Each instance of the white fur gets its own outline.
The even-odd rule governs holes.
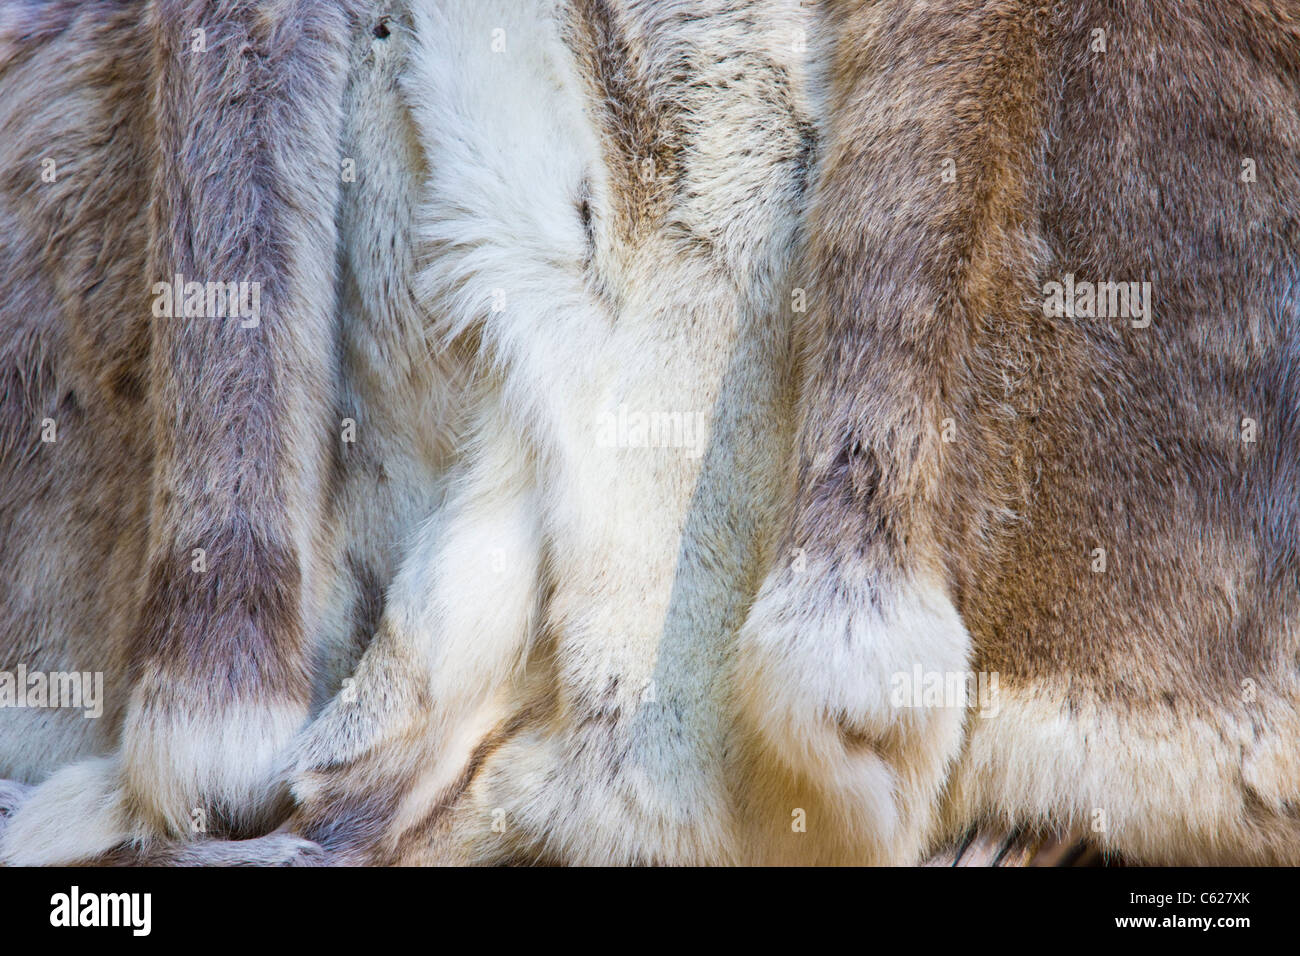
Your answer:
[[[825,818],[808,820],[809,833],[834,846],[815,855],[894,864],[917,861],[934,827],[934,803],[962,740],[963,707],[900,707],[891,695],[891,675],[912,673],[916,667],[927,673],[960,673],[967,670],[971,640],[951,603],[936,582],[920,579],[883,592],[871,581],[847,588],[830,567],[814,561],[800,571],[790,570],[764,587],[746,623],[737,652],[737,694],[760,747],[787,768],[816,796]],[[766,824],[766,833],[790,823],[789,810]],[[754,783],[761,791],[766,783],[761,775]]]
[[[247,824],[270,802],[283,775],[285,754],[277,742],[291,737],[303,720],[296,708],[257,707],[180,720],[169,725],[162,734],[132,733],[122,751],[110,757],[88,759],[63,767],[26,795],[0,838],[0,862],[16,865],[59,865],[98,855],[128,841],[147,841],[162,833],[189,839],[207,831],[208,817],[195,811],[213,804],[227,808]],[[133,762],[143,768],[165,763],[174,771],[165,778],[172,788],[162,790],[157,779],[149,792],[154,810],[165,815],[156,828],[135,814],[125,781]],[[144,742],[160,750],[141,754],[132,748]]]
[[[111,850],[131,837],[131,822],[125,811],[119,768],[115,758],[99,758],[71,764],[53,774],[31,793],[0,835],[0,862],[6,865],[23,866],[70,864]]]
[[[734,858],[727,776],[731,721],[726,692],[728,651],[774,524],[777,481],[789,434],[780,409],[781,351],[787,339],[784,277],[798,214],[792,167],[734,162],[738,144],[788,163],[796,130],[764,128],[760,105],[744,85],[696,104],[704,121],[685,166],[692,188],[654,229],[634,243],[616,229],[614,184],[597,124],[608,105],[593,100],[561,35],[560,4],[448,2],[415,9],[417,48],[403,85],[429,163],[421,235],[428,256],[421,290],[446,346],[471,331],[481,338],[475,405],[446,507],[423,526],[394,581],[383,623],[357,674],[358,701],[333,703],[310,735],[295,793],[309,803],[331,784],[319,774],[332,763],[371,753],[380,771],[383,749],[420,721],[415,690],[391,693],[392,682],[421,681],[431,690],[434,741],[450,741],[499,691],[507,714],[525,707],[544,672],[548,711],[489,756],[464,804],[484,811],[438,855],[555,854],[574,861],[705,862]],[[654,35],[673,5],[639,5],[626,16],[651,62],[696,49],[748,53],[758,43],[799,78],[801,65],[787,49],[793,29],[755,38],[733,18]],[[708,439],[702,448],[601,447],[596,426],[621,408],[698,414]],[[577,207],[585,183],[593,211],[592,268]],[[792,4],[763,4],[774,23],[788,26],[800,13]],[[497,809],[511,822],[504,837],[486,826]],[[463,763],[465,750],[443,743],[440,758]],[[519,671],[539,634],[549,646]],[[685,242],[686,230],[710,237],[711,249]],[[505,30],[506,52],[490,49],[496,28]],[[717,79],[735,83],[731,68],[719,64]],[[504,309],[491,308],[495,289],[505,291]],[[718,14],[724,4],[705,3],[698,12]]]

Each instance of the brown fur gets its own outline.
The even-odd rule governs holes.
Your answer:
[[[345,60],[339,10],[308,4],[257,4],[160,3],[153,8],[160,160],[154,176],[152,275],[261,281],[263,316],[255,329],[238,322],[163,319],[153,322],[152,379],[155,447],[153,519],[146,599],[138,631],[143,714],[127,728],[147,735],[171,732],[170,709],[190,709],[196,695],[220,705],[263,707],[282,701],[305,718],[311,690],[303,638],[316,627],[321,596],[313,590],[326,568],[321,531],[333,378],[335,228]],[[186,50],[192,23],[204,26],[208,51],[202,55]],[[194,547],[205,548],[211,573],[193,574],[188,556]],[[174,825],[174,810],[158,807],[159,817]],[[238,172],[213,178],[213,167]]]
[[[1296,553],[1300,268],[1300,10],[1292,3],[1087,4],[1071,8],[966,0],[947,4],[842,3],[830,5],[832,128],[812,205],[807,273],[815,303],[800,331],[803,357],[798,495],[787,544],[867,572],[884,589],[901,568],[938,567],[975,643],[975,669],[1000,672],[1005,693],[1095,728],[1088,766],[1104,769],[1116,733],[1149,754],[1151,779],[1130,781],[1147,820],[1097,834],[1106,843],[1152,861],[1300,861],[1297,765],[1270,758],[1295,729],[1300,560]],[[984,814],[1016,822],[1090,824],[1080,808],[1025,806],[1000,764],[1021,744],[1014,727],[970,719],[975,744],[950,783],[950,830]],[[1121,320],[1045,318],[1040,287],[1069,271],[1081,278],[1151,280],[1155,318],[1145,330]],[[1223,779],[1237,778],[1235,804],[1208,825],[1176,810],[1192,755],[1157,756],[1167,728],[1198,722],[1223,734]],[[1241,441],[1242,417],[1260,422],[1256,444]],[[1091,29],[1107,31],[1108,52],[1090,52]],[[1258,182],[1239,181],[1244,156],[1258,163]],[[1108,551],[1107,572],[1090,570],[1095,547]],[[956,162],[956,183],[941,182],[941,161]],[[944,419],[955,420],[957,441],[941,441]],[[1258,702],[1243,701],[1244,680],[1258,688]],[[1021,768],[1051,779],[1052,767]]]
[[[69,710],[7,709],[0,716],[0,774],[38,783],[81,759],[116,753],[91,801],[121,803],[118,838],[136,840],[146,860],[197,859],[158,840],[190,837],[196,809],[206,813],[207,834],[239,834],[272,825],[283,812],[283,751],[289,734],[351,674],[376,625],[404,532],[435,507],[455,434],[437,388],[455,394],[455,371],[430,349],[411,289],[413,245],[408,235],[421,164],[393,73],[376,62],[377,3],[81,2],[12,5],[0,15],[1,222],[8,232],[0,281],[0,556],[14,572],[0,581],[0,667],[103,671],[106,713],[99,721]],[[250,329],[231,319],[170,319],[151,316],[152,284],[180,271],[187,280],[261,281],[261,322]],[[256,727],[263,712],[280,738],[239,739],[240,724]],[[44,417],[57,421],[57,443],[39,441]],[[46,155],[59,161],[55,183],[39,179]],[[190,570],[196,546],[206,551],[207,573]],[[190,49],[196,27],[205,30],[206,51]],[[340,175],[344,156],[357,164],[358,177]],[[349,419],[357,440],[339,441]],[[54,822],[79,815],[56,809]]]
[[[41,660],[48,669],[105,670],[107,686],[124,687],[148,518],[147,486],[152,454],[145,409],[149,300],[145,267],[154,115],[149,108],[150,47],[136,11],[68,3],[23,9],[22,32],[5,36],[0,78],[5,94],[0,112],[0,221],[6,238],[0,249],[0,315],[5,323],[0,338],[0,562],[9,570],[0,580],[0,626],[4,669]],[[59,722],[64,746],[12,754],[0,769],[2,774],[36,780],[70,758],[110,746],[125,703],[125,693],[108,694],[106,717],[95,722],[61,712],[11,711],[4,715],[7,731],[20,741],[29,722],[47,732]],[[54,419],[57,441],[42,443],[42,419]],[[56,181],[41,182],[42,161],[55,160]],[[40,101],[42,110],[23,108]]]
[[[41,569],[39,592],[5,595],[5,662],[104,671],[111,712],[95,735],[2,771],[31,778],[83,753],[103,752],[122,727],[122,783],[148,831],[187,832],[192,809],[207,806],[219,827],[256,818],[266,797],[224,782],[228,768],[170,763],[181,741],[207,718],[209,734],[264,708],[285,707],[306,716],[310,689],[307,635],[316,629],[328,567],[322,487],[335,373],[335,234],[339,132],[345,67],[341,10],[312,4],[161,2],[150,4],[58,4],[22,10],[8,41],[19,52],[3,66],[5,145],[2,212],[16,237],[0,291],[6,330],[4,417],[5,498],[24,496],[23,512],[5,507],[4,561],[13,569]],[[180,272],[187,280],[258,281],[262,286],[260,323],[151,317],[152,285]],[[48,414],[60,427],[58,443],[41,445],[39,423]],[[58,160],[58,181],[42,183],[40,159]],[[82,524],[72,547],[57,544],[69,520]],[[190,49],[192,27],[206,30],[206,52]],[[207,572],[191,570],[194,548],[205,549]],[[33,125],[22,106],[43,101]]]

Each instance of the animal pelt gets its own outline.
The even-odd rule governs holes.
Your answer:
[[[796,317],[801,359],[796,491],[782,550],[803,555],[804,568],[778,567],[766,580],[737,647],[750,718],[772,750],[834,805],[871,783],[880,808],[859,816],[854,834],[882,860],[913,860],[920,832],[957,833],[977,820],[1085,830],[1103,847],[1146,862],[1298,863],[1300,567],[1295,541],[1300,416],[1300,19],[1294,3],[1035,4],[1015,2],[844,3],[828,5],[828,134],[817,173],[800,280],[811,290],[808,314]],[[915,710],[886,697],[892,675],[965,669],[998,679],[994,708],[918,729]],[[1080,296],[1063,315],[1052,298],[1072,283],[1150,283],[1146,314],[1107,315]],[[909,839],[881,847],[879,819],[904,820]]]
[[[230,840],[167,850],[172,841],[246,836],[275,824],[292,780],[298,827],[339,856],[386,860],[398,843],[429,858],[432,845],[405,832],[445,804],[472,755],[510,730],[546,738],[538,757],[577,743],[516,846],[531,854],[534,838],[582,848],[587,859],[713,859],[727,854],[725,651],[763,566],[788,439],[785,285],[814,141],[799,49],[804,13],[795,5],[464,3],[337,6],[251,3],[82,5],[25,13],[8,25],[4,104],[15,117],[53,87],[79,98],[96,168],[134,147],[130,197],[106,200],[98,218],[67,226],[77,187],[40,181],[39,152],[75,143],[71,123],[21,145],[14,196],[62,201],[55,229],[95,242],[112,216],[135,215],[135,237],[103,251],[124,261],[115,297],[129,291],[131,403],[108,404],[137,444],[124,452],[99,428],[82,440],[119,485],[46,460],[40,470],[82,484],[27,503],[43,529],[100,499],[134,502],[133,516],[91,537],[135,547],[73,632],[55,623],[88,552],[69,548],[58,565],[41,535],[7,540],[15,567],[48,563],[28,606],[39,636],[18,658],[50,669],[61,656],[107,674],[113,715],[92,739],[6,738],[5,773],[34,782],[3,836],[11,862],[160,860],[233,859]],[[262,282],[260,323],[151,316],[150,290],[169,277]],[[609,778],[609,815],[591,840],[568,798],[614,760],[629,771]],[[83,267],[66,309],[49,309],[33,338],[66,334],[96,273]],[[23,448],[40,453],[37,406],[14,409]],[[502,849],[468,840],[436,852],[482,859]],[[120,667],[106,667],[101,621],[112,619]],[[282,842],[243,844],[255,860],[280,859]],[[35,283],[66,267],[64,257],[26,269]],[[19,235],[44,250],[39,224],[18,216]],[[57,393],[71,377],[65,357],[46,388]],[[94,71],[111,70],[130,90],[107,89]],[[292,743],[288,740],[326,700],[325,712]]]
[[[976,822],[1077,831],[1137,862],[1300,862],[1296,459],[1300,448],[1300,17],[1287,2],[1034,5],[1019,1],[464,0],[87,3],[10,4],[0,16],[0,368],[0,667],[105,671],[106,713],[0,710],[0,774],[14,778],[0,852],[8,862],[230,862],[907,863]],[[260,282],[259,320],[158,316],[154,288],[176,274],[199,281]],[[928,699],[904,692],[969,676],[988,696]]]
[[[346,15],[338,5],[159,2],[11,3],[0,23],[1,216],[6,234],[0,303],[3,393],[0,558],[6,568],[0,610],[5,666],[104,673],[107,713],[96,722],[78,712],[6,710],[0,769],[41,784],[8,828],[6,854],[14,860],[75,858],[134,839],[260,828],[284,791],[276,782],[282,750],[307,716],[311,693],[311,648],[322,626],[333,561],[326,508],[337,369],[337,226],[339,149],[347,68]],[[157,286],[177,282],[257,283],[258,311],[205,319],[161,306]]]

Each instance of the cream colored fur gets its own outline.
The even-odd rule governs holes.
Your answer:
[[[533,693],[520,671],[545,668],[554,681],[545,714],[485,762],[472,800],[487,800],[509,820],[501,840],[493,837],[491,812],[444,852],[475,857],[496,852],[551,853],[583,861],[717,862],[737,855],[729,835],[727,647],[742,615],[770,528],[784,443],[781,351],[786,340],[783,272],[795,238],[799,169],[780,170],[799,130],[753,126],[770,108],[744,86],[706,101],[685,174],[694,193],[634,240],[619,234],[608,160],[601,152],[598,109],[561,38],[563,7],[544,4],[527,11],[512,3],[447,3],[418,9],[408,91],[430,171],[420,234],[431,254],[422,272],[424,298],[448,341],[471,332],[479,338],[482,363],[463,449],[445,508],[421,527],[392,588],[383,621],[357,675],[357,702],[334,701],[311,731],[303,767],[322,767],[368,754],[382,765],[396,731],[415,724],[433,765],[463,766],[469,754],[448,743],[487,710],[510,717]],[[688,32],[662,33],[675,5],[638,5],[628,30],[647,32],[646,64],[742,41],[798,75],[802,65],[789,51],[800,11],[788,3],[765,35],[741,37],[706,21]],[[696,414],[708,423],[708,448],[600,448],[596,426],[620,408]],[[308,771],[294,791],[309,807],[331,794],[329,774]],[[589,251],[577,209],[589,189],[596,247]],[[772,159],[739,167],[733,160],[741,144]],[[494,28],[505,30],[506,52],[494,53],[489,43]],[[436,804],[436,788],[416,788],[422,805]],[[393,708],[392,681],[413,685]],[[505,290],[505,308],[492,312],[494,289]]]

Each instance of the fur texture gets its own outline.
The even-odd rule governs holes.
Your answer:
[[[863,658],[914,646],[912,619],[874,630],[860,625],[867,608],[909,600],[918,573],[930,574],[969,630],[974,670],[1000,675],[1000,711],[988,720],[968,715],[965,738],[913,733],[902,715],[872,725],[882,755],[901,734],[906,755],[934,747],[926,792],[946,778],[942,818],[951,834],[984,817],[1018,825],[1085,828],[1102,846],[1146,862],[1296,863],[1300,858],[1297,670],[1297,496],[1300,240],[1300,24],[1293,4],[1086,4],[1054,9],[1013,2],[933,4],[847,3],[831,5],[830,131],[809,216],[806,274],[816,302],[798,329],[802,349],[798,474],[786,548],[807,550],[812,578],[777,569],[764,586],[737,653],[767,689],[797,672],[770,649],[801,643],[804,762],[824,759],[814,718],[842,712],[843,635]],[[1149,281],[1154,291],[1150,323],[1045,315],[1045,284],[1068,273],[1097,280]],[[765,735],[776,747],[795,748],[778,727]],[[750,713],[761,722],[769,701],[754,696]]]
[[[106,672],[111,716],[92,733],[28,736],[12,728],[2,761],[7,772],[34,779],[73,757],[117,747],[111,756],[66,767],[46,779],[12,822],[5,845],[14,860],[64,860],[134,839],[191,834],[196,815],[229,832],[265,824],[276,802],[279,755],[309,712],[311,639],[320,626],[330,562],[322,536],[333,380],[338,148],[346,67],[342,11],[314,4],[160,3],[19,5],[4,39],[19,50],[3,66],[6,176],[3,207],[18,236],[4,290],[7,356],[5,495],[22,502],[4,515],[18,527],[4,538],[5,557],[19,572],[17,592],[4,600],[7,663]],[[159,317],[153,284],[179,274],[190,280],[261,283],[258,321]],[[37,127],[21,125],[32,104],[52,96],[69,107],[48,109]],[[57,442],[41,442],[42,414],[61,428]],[[41,179],[45,156],[55,159],[56,179]],[[32,496],[32,483],[60,483]],[[201,23],[202,50],[190,34]]]
[[[179,0],[127,3],[11,3],[0,16],[0,380],[1,666],[106,671],[106,717],[54,710],[0,710],[0,774],[37,785],[0,788],[0,855],[18,863],[907,863],[976,822],[1089,832],[1105,848],[1145,862],[1298,862],[1296,462],[1300,451],[1300,18],[1286,2],[1034,5],[1018,1],[766,0],[358,0],[344,4]],[[186,278],[262,282],[261,322],[150,317],[151,282]],[[1152,283],[1150,323],[1045,313],[1045,283],[1064,278]],[[997,674],[994,708],[898,702],[898,675]]]
[[[296,827],[349,859],[413,862],[449,859],[697,862],[730,858],[730,724],[725,693],[727,651],[770,537],[784,444],[785,269],[794,241],[811,135],[791,43],[800,13],[795,5],[763,4],[746,15],[721,4],[537,4],[451,2],[414,8],[405,87],[429,172],[417,236],[428,252],[420,288],[443,342],[466,349],[473,371],[460,454],[443,508],[419,529],[389,592],[384,617],[356,675],[356,700],[332,702],[307,736],[295,785]],[[598,426],[624,409],[700,420],[708,444],[673,447],[604,445]],[[736,165],[738,143],[756,158]]]

